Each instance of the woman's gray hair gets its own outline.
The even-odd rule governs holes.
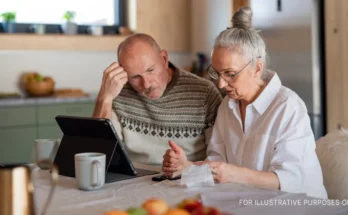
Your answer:
[[[242,7],[232,16],[232,27],[225,30],[221,32],[217,38],[215,39],[214,48],[229,48],[234,51],[240,51],[243,56],[247,59],[251,60],[251,63],[254,67],[258,57],[264,64],[264,71],[266,68],[266,58],[267,56],[266,51],[265,44],[263,40],[257,31],[252,28],[252,10],[248,7]]]

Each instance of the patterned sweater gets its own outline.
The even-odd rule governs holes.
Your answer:
[[[168,140],[172,140],[183,148],[189,160],[193,161],[206,159],[206,147],[210,137],[211,129],[217,114],[217,110],[222,99],[220,93],[211,82],[185,71],[179,69],[170,63],[174,71],[173,77],[161,98],[154,100],[148,99],[140,95],[128,84],[124,87],[119,95],[113,102],[113,123],[118,133],[121,137],[132,161],[134,162],[152,165],[161,165],[164,153],[169,147]]]

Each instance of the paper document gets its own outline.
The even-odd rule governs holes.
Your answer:
[[[209,165],[205,164],[206,165],[192,165],[187,167],[182,170],[181,177],[181,185],[186,185],[188,188],[193,187],[213,186],[215,185],[215,184],[212,173],[211,173]]]

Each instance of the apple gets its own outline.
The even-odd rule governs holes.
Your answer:
[[[36,81],[40,82],[44,80],[44,78],[41,74],[37,74],[39,75],[36,75],[35,80],[36,78]]]
[[[196,199],[185,199],[179,203],[178,208],[181,208],[186,210],[191,213],[195,211],[197,211],[197,215],[198,215],[200,210],[201,211],[203,212],[203,204],[199,201]]]
[[[174,209],[170,209],[163,215],[189,215],[191,214],[187,211],[181,208],[172,208]]]
[[[221,215],[221,212],[217,209],[213,207],[205,207],[204,210],[204,215]]]
[[[138,208],[131,208],[127,210],[128,214],[131,215],[148,215],[148,213],[144,208],[140,208],[140,207]]]
[[[169,207],[167,202],[163,200],[156,198],[152,198],[145,201],[142,206],[149,214],[150,215],[161,215],[168,211]]]
[[[193,212],[192,210],[191,215],[205,215],[204,210],[204,208],[202,207],[198,207],[200,208],[196,208]]]
[[[112,210],[107,212],[103,215],[129,215],[127,212],[118,210]]]

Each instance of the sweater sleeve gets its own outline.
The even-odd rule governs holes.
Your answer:
[[[205,122],[206,128],[209,128],[213,126],[215,122],[215,119],[217,115],[217,111],[220,104],[222,100],[222,97],[220,93],[217,89],[213,84],[211,84],[208,89],[205,106],[206,121]]]

